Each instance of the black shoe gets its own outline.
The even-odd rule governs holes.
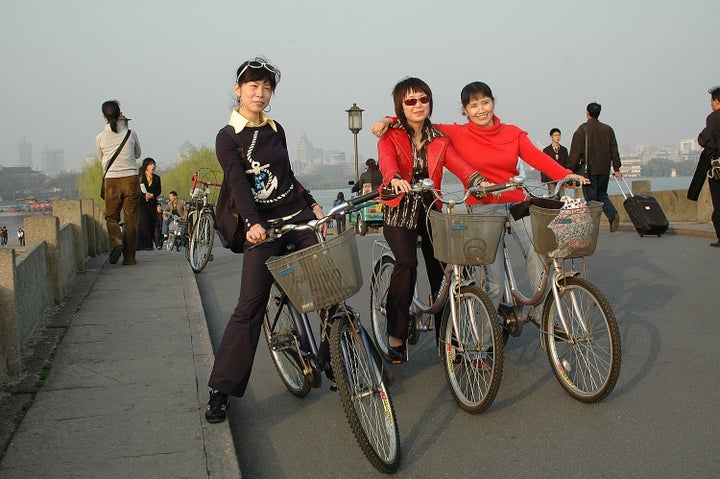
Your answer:
[[[226,409],[228,402],[228,396],[220,391],[212,390],[210,393],[205,415],[206,421],[209,423],[222,423],[226,418]]]
[[[713,247],[720,247],[720,239],[719,241],[712,243],[710,243],[710,246]]]
[[[112,250],[110,254],[109,261],[110,264],[116,264],[124,250],[124,248],[122,244],[120,244],[115,246]]]
[[[394,364],[400,364],[406,361],[406,357],[405,346],[401,345],[402,346],[388,346],[387,360]]]

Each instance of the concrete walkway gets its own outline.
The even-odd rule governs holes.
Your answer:
[[[0,475],[3,479],[52,477],[57,478],[239,478],[240,474],[231,435],[227,424],[209,425],[204,422],[204,410],[207,399],[207,379],[213,359],[204,312],[194,276],[183,253],[161,251],[138,252],[136,266],[109,265],[106,255],[91,260],[78,282],[86,290],[71,318],[65,318],[67,330],[56,350],[49,375],[14,435],[0,464]]]
[[[213,358],[204,312],[194,276],[183,254],[164,251],[138,252],[138,264],[134,266],[109,265],[106,255],[90,260],[76,287],[77,306],[70,311],[65,311],[56,328],[65,328],[66,333],[56,351],[50,373],[13,437],[0,464],[0,476],[4,479],[49,477],[56,478],[239,478],[240,473],[228,423],[209,425],[204,422],[204,409],[207,398],[206,384]],[[714,241],[714,231],[711,224],[672,224],[669,233],[706,237]],[[621,224],[621,230],[632,231],[632,224]],[[16,415],[19,406],[17,411],[2,411],[5,417]],[[601,221],[602,228],[607,229],[607,221]]]

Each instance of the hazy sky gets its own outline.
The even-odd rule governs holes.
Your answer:
[[[15,166],[18,161],[18,145],[24,138],[32,144],[33,163],[38,168],[42,148],[64,148],[66,168],[79,168],[86,157],[95,155],[94,138],[104,125],[100,110],[103,100],[117,99],[139,137],[143,156],[152,156],[160,163],[175,159],[182,142],[214,147],[215,134],[229,120],[235,71],[241,62],[256,55],[265,55],[283,72],[269,115],[284,125],[291,150],[303,132],[319,148],[344,151],[353,160],[353,138],[347,127],[347,109],[355,102],[364,109],[364,127],[358,138],[361,157],[376,156],[376,139],[370,133],[371,122],[392,112],[391,87],[405,76],[418,76],[431,86],[435,99],[434,122],[461,122],[459,92],[469,81],[482,80],[490,85],[496,98],[496,115],[526,130],[533,141],[547,142],[549,128],[558,126],[568,147],[573,130],[583,121],[586,103],[597,100],[604,107],[600,119],[614,127],[620,144],[676,145],[680,139],[697,137],[710,110],[708,88],[720,83],[720,37],[716,0],[669,2],[646,0],[484,2],[476,0],[434,2],[315,0],[242,1],[198,0],[100,2],[95,0],[5,0],[0,18],[0,166]]]

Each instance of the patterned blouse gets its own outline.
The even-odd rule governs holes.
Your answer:
[[[395,207],[384,206],[383,211],[383,220],[385,225],[395,227],[399,227],[411,229],[416,229],[419,219],[425,215],[434,198],[431,192],[429,192],[423,195],[411,194],[405,194],[398,205]],[[408,134],[410,141],[414,161],[413,168],[412,184],[428,177],[427,145],[436,138],[444,136],[443,134],[430,125],[426,125],[422,131],[423,147],[417,148],[412,140],[412,132],[406,127],[402,126]]]

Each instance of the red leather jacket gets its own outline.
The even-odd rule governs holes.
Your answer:
[[[378,142],[378,160],[383,179],[383,185],[387,186],[396,174],[408,182],[412,181],[414,163],[410,141],[407,132],[402,129],[389,128],[382,136]],[[466,188],[468,179],[475,171],[456,151],[452,146],[449,139],[443,135],[435,138],[427,144],[428,175],[433,180],[435,188],[440,188],[444,166],[460,179]],[[395,198],[388,200],[381,200],[384,204],[392,208],[399,204],[403,195],[399,195]]]

